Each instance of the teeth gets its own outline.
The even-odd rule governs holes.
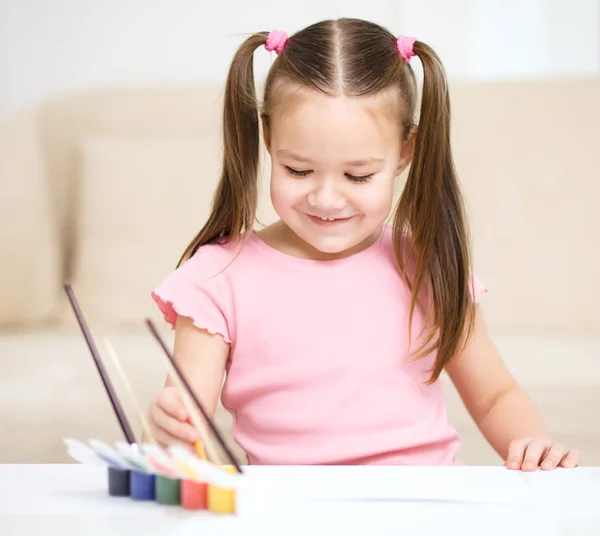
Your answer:
[[[334,218],[325,218],[321,217],[318,219],[320,219],[324,221],[333,221],[336,219]]]

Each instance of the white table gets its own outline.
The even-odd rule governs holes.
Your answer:
[[[0,465],[0,534],[71,535],[152,535],[195,536],[251,534],[286,536],[341,533],[374,536],[388,534],[403,535],[440,534],[477,535],[565,535],[574,536],[600,534],[600,468],[583,468],[531,473],[512,472],[500,467],[429,468],[425,467],[245,467],[249,475],[265,478],[275,486],[274,515],[256,518],[243,518],[183,510],[179,507],[136,502],[128,498],[112,498],[107,495],[106,471],[101,468],[72,464],[61,465]],[[379,490],[389,500],[376,500],[372,493]],[[301,501],[286,500],[286,492],[297,494]],[[401,497],[412,493],[413,500],[391,500],[392,496]],[[459,502],[444,501],[454,487],[453,497]],[[436,481],[437,494],[426,497]]]

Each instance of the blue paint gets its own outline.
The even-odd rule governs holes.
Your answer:
[[[130,477],[130,497],[135,500],[146,501],[155,501],[155,475],[147,473],[135,471],[132,471]]]

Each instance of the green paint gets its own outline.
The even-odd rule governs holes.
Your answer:
[[[173,479],[158,475],[157,474],[155,487],[156,493],[156,502],[160,504],[169,505],[180,505],[180,481],[177,479]]]

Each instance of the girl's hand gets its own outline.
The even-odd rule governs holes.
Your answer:
[[[505,465],[508,469],[512,470],[535,471],[539,465],[542,470],[552,470],[558,467],[569,468],[575,468],[579,463],[579,453],[575,450],[569,450],[562,444],[553,442],[549,439],[537,438],[524,438],[512,441],[509,447],[508,455]]]
[[[189,446],[199,439],[197,430],[189,423],[189,417],[182,400],[180,393],[175,387],[167,386],[160,393],[156,399],[152,404],[149,411],[149,425],[152,433],[158,442],[164,447],[175,445]]]

